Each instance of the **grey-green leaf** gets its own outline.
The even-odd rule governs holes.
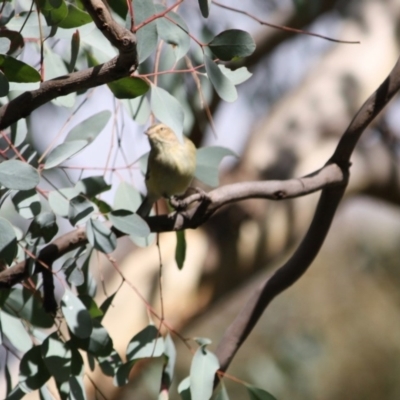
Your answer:
[[[224,100],[228,102],[233,102],[238,98],[237,92],[235,87],[227,77],[223,74],[214,61],[204,54],[204,61],[207,75],[218,95]]]
[[[219,368],[218,358],[204,346],[200,346],[193,357],[190,370],[190,391],[192,400],[207,400],[211,398],[213,390],[213,383],[215,378],[215,374]]]
[[[10,189],[23,190],[27,190],[35,188],[39,184],[40,178],[37,170],[30,165],[24,162],[17,160],[8,160],[0,163],[0,184]]]
[[[152,54],[155,49],[157,45],[158,38],[157,31],[157,25],[156,21],[153,21],[139,29],[136,33],[137,37],[137,42],[138,60],[140,64],[148,58]],[[153,15],[156,14],[156,10],[152,0],[133,0],[133,8],[135,12],[135,24],[138,25]]]
[[[32,341],[27,331],[20,318],[15,317],[1,310],[0,311],[0,316],[1,322],[2,334],[5,335],[14,347],[23,353],[27,352],[32,346]]]
[[[167,91],[159,87],[153,85],[151,88],[151,108],[154,114],[157,119],[164,123],[172,129],[180,140],[183,140],[183,134],[184,112],[182,107],[178,100],[167,92]]]
[[[58,338],[57,333],[51,333],[41,346],[41,349],[43,360],[47,368],[50,372],[57,382],[66,382],[71,374],[72,354],[71,349],[63,342]]]
[[[97,220],[91,219],[86,223],[86,231],[88,240],[91,245],[98,250],[102,252],[107,254],[112,252],[115,250],[117,243],[117,239],[114,233],[103,223]]]
[[[47,369],[42,357],[41,350],[41,346],[34,346],[28,351],[24,354],[20,364],[19,381],[21,386],[27,392],[38,389],[45,384],[50,377],[50,373]]]
[[[80,193],[84,194],[89,198],[95,197],[97,195],[110,189],[111,189],[111,185],[107,184],[103,176],[99,175],[100,176],[93,176],[85,178],[77,182],[75,187]]]
[[[17,254],[18,247],[17,246],[17,240],[15,232],[11,224],[4,218],[0,217],[0,261],[3,261],[10,266]]]
[[[238,69],[232,70],[230,69],[221,64],[221,65],[218,66],[223,73],[235,86],[240,84],[248,80],[252,75],[252,73],[250,73],[246,67],[236,68]]]
[[[186,55],[190,47],[190,38],[188,33],[189,29],[185,22],[179,15],[174,12],[170,12],[166,14],[166,17],[159,18],[156,20],[157,24],[157,30],[159,37],[169,44],[173,46],[174,52],[177,61]],[[166,7],[159,4],[155,6],[158,13],[165,11]],[[170,18],[173,22],[169,21]],[[169,19],[165,18],[168,17]]]
[[[196,166],[195,177],[210,186],[214,187],[218,186],[219,181],[218,176],[218,171],[219,165],[225,156],[237,156],[232,150],[222,147],[216,146],[214,147],[204,147],[197,150],[196,159]]]
[[[50,241],[58,232],[58,226],[56,222],[56,217],[54,213],[50,212],[43,212],[35,217],[30,226],[29,231],[32,237],[33,238],[37,238],[42,237],[46,243]]]
[[[222,32],[213,38],[213,39],[208,45],[211,50],[216,57],[223,61],[229,61],[237,58],[241,58],[246,57],[252,54],[255,50],[256,46],[254,41],[248,32],[242,30],[234,29],[230,29]]]
[[[77,337],[82,338],[87,338],[91,335],[92,331],[92,320],[89,312],[79,298],[70,291],[66,289],[63,296],[61,300],[61,308],[69,328]]]
[[[80,223],[84,223],[94,211],[94,208],[91,202],[81,195],[78,195],[70,200],[69,205],[68,214],[68,218],[72,225],[76,225]]]
[[[163,354],[164,350],[164,341],[160,333],[154,325],[149,325],[134,336],[130,341],[127,347],[126,356],[128,361],[132,361],[145,358],[159,357]]]
[[[19,214],[23,217],[27,219],[33,218],[40,213],[41,209],[41,205],[39,196],[34,188],[29,190],[19,191],[15,193],[12,199],[14,206]]]
[[[46,158],[46,161],[44,165],[44,169],[48,169],[56,167],[82,150],[88,145],[88,140],[77,140],[73,141],[65,142],[61,144],[54,148]]]
[[[127,210],[120,209],[112,212],[109,215],[110,220],[115,227],[122,232],[133,236],[146,237],[150,234],[150,229],[146,222],[140,217],[137,214]]]
[[[68,134],[64,142],[69,142],[76,141],[85,140],[89,143],[93,142],[106,126],[111,116],[111,111],[105,110],[95,114],[81,122],[72,129]]]

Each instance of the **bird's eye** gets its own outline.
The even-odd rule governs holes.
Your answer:
[[[160,128],[161,131],[165,129],[164,128],[162,125]]]

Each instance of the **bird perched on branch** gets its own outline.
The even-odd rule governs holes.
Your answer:
[[[154,203],[161,197],[170,198],[176,195],[184,194],[193,179],[196,167],[196,149],[192,141],[185,137],[183,138],[183,142],[179,141],[173,130],[164,124],[160,123],[151,126],[145,133],[148,137],[151,148],[148,159],[146,178],[147,195],[138,209],[136,213],[143,217],[148,215]]]

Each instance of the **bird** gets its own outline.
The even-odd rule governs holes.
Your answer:
[[[182,143],[172,129],[163,123],[158,123],[149,127],[145,133],[148,137],[151,149],[149,154],[145,182],[147,190],[147,194],[137,211],[137,214],[142,217],[148,216],[154,203],[161,197],[169,199],[174,196],[184,194],[189,186],[194,176],[196,168],[196,148],[192,141],[185,136]]]

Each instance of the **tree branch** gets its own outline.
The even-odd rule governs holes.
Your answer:
[[[225,373],[233,358],[271,301],[279,294],[297,281],[306,271],[318,253],[325,239],[338,206],[346,188],[351,155],[362,133],[369,124],[388,103],[391,99],[400,89],[400,57],[391,73],[373,94],[367,100],[357,113],[344,133],[329,163],[334,163],[342,169],[344,177],[342,186],[323,188],[313,220],[303,240],[291,258],[269,278],[254,292],[245,306],[225,332],[217,348],[216,352],[220,365],[220,371]],[[216,379],[215,385],[219,384]]]
[[[119,56],[103,64],[90,68],[53,79],[42,83],[39,89],[31,91],[25,92],[0,108],[0,129],[4,129],[20,119],[28,116],[33,111],[42,105],[58,97],[80,90],[95,87],[129,75],[137,68],[136,36],[133,33],[117,24],[113,19],[105,4],[99,0],[82,0],[87,10],[92,17],[96,25],[111,43],[118,48]]]

